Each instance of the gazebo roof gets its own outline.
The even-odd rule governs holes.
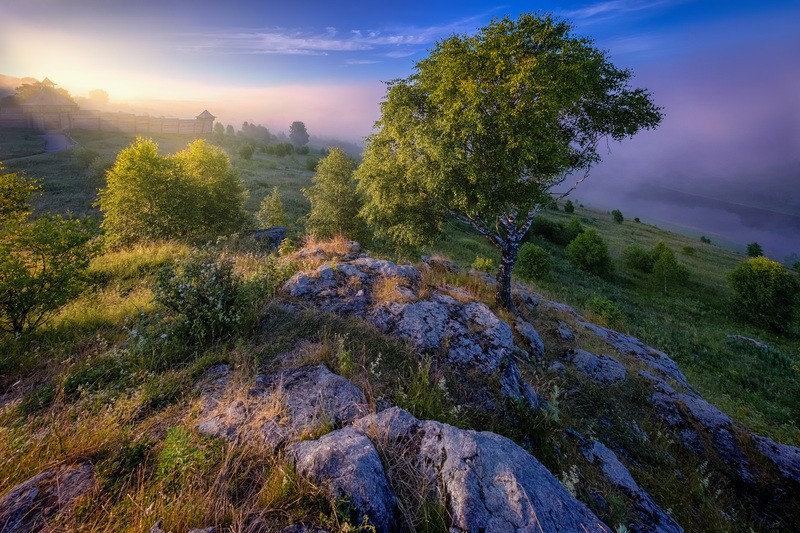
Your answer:
[[[208,110],[204,110],[201,114],[196,117],[198,119],[209,119],[214,120],[216,117],[211,114]]]
[[[54,87],[56,85],[47,77],[43,79],[41,83],[44,86]]]

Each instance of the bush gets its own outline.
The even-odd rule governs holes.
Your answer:
[[[705,236],[701,236],[700,238],[701,242],[708,244],[711,244],[711,240]]]
[[[584,232],[578,236],[566,248],[568,260],[581,269],[601,277],[610,278],[613,274],[614,267],[608,252],[608,248],[604,240],[592,229]]]
[[[754,242],[747,245],[746,253],[750,257],[756,257],[763,256],[763,250],[760,244],[756,242]]]
[[[193,141],[186,149],[171,156],[158,155],[158,146],[153,140],[138,138],[133,144],[119,153],[115,163],[107,175],[107,187],[99,194],[99,205],[104,217],[101,225],[111,246],[121,246],[149,240],[177,239],[182,240],[209,239],[236,231],[249,222],[250,216],[244,209],[247,192],[236,170],[223,150],[202,140]]]
[[[682,249],[683,254],[689,256],[694,256],[696,253],[696,248],[695,248],[691,246],[684,246]]]
[[[541,217],[534,218],[534,220],[529,231],[529,236],[538,236],[548,241],[562,246],[566,246],[580,234],[584,231],[584,229],[577,217],[572,217],[567,225]]]
[[[497,268],[496,262],[492,259],[487,257],[477,256],[471,266],[473,270],[489,273],[493,273]]]
[[[517,275],[523,279],[530,281],[539,280],[546,278],[550,271],[550,257],[547,251],[537,245],[526,243],[520,248],[515,270]]]
[[[611,212],[613,218],[615,222],[620,223],[621,223],[625,220],[621,211],[616,209]]]
[[[256,217],[261,226],[267,227],[286,226],[286,219],[283,207],[279,188],[275,185],[271,195],[265,197],[262,202]]]
[[[598,315],[605,324],[607,326],[618,326],[624,319],[624,314],[621,308],[614,302],[608,298],[597,296],[593,296],[587,303],[588,308],[594,313]]]
[[[780,332],[788,330],[797,305],[800,288],[797,278],[780,264],[762,256],[750,259],[736,268],[727,278],[734,293],[732,300],[734,312],[742,318],[756,325]]]
[[[659,243],[651,252],[655,260],[652,268],[653,284],[667,295],[669,287],[679,286],[687,281],[689,274],[687,269],[682,265],[678,263],[673,251],[664,245],[664,249],[657,249],[664,243]]]
[[[202,345],[230,337],[238,331],[245,318],[246,302],[241,279],[234,274],[232,262],[207,252],[201,252],[193,255],[176,267],[166,267],[158,273],[155,291],[155,300],[175,314],[179,318],[173,330],[175,335],[193,345]]]
[[[630,268],[644,273],[648,273],[652,272],[654,261],[653,254],[638,245],[630,245],[623,253],[623,263]]]
[[[564,206],[564,212],[569,213],[573,213],[575,209],[575,207],[572,201],[571,200],[567,200]]]
[[[247,160],[251,160],[255,150],[254,146],[249,143],[241,145],[238,149],[238,153],[243,159]]]
[[[81,146],[74,149],[72,153],[75,158],[80,166],[84,168],[88,168],[92,163],[100,157],[98,152],[89,148]]]

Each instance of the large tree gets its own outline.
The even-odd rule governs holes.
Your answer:
[[[417,63],[412,76],[390,82],[375,133],[369,139],[364,159],[355,176],[368,201],[361,213],[379,235],[403,244],[418,245],[433,241],[448,215],[468,224],[501,250],[502,257],[497,274],[497,303],[513,308],[510,289],[511,275],[522,241],[541,206],[550,199],[550,189],[572,175],[578,183],[587,177],[589,169],[601,159],[597,148],[604,139],[622,140],[643,128],[654,128],[663,117],[646,90],[629,87],[631,72],[615,67],[604,52],[595,48],[591,40],[573,35],[570,23],[548,16],[522,15],[516,20],[497,19],[473,36],[455,35],[438,43],[428,57]]]
[[[309,135],[307,131],[304,123],[300,121],[294,121],[290,126],[290,132],[289,137],[291,141],[294,146],[299,147],[307,145],[309,141]]]

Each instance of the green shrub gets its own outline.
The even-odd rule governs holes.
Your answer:
[[[683,254],[689,256],[694,256],[696,253],[696,248],[695,248],[691,246],[684,246],[682,249]]]
[[[671,249],[665,247],[657,252],[658,244],[652,252],[655,260],[652,269],[652,280],[654,285],[666,295],[670,287],[680,286],[688,280],[689,273],[687,269],[679,263]]]
[[[654,261],[653,254],[642,247],[634,244],[625,249],[622,259],[625,265],[630,268],[644,273],[648,273],[652,272]]]
[[[701,236],[700,238],[701,242],[708,244],[711,244],[711,239],[705,236]]]
[[[548,241],[562,246],[566,246],[580,234],[585,230],[577,217],[572,217],[567,225],[541,217],[534,218],[534,220],[528,233],[529,237],[538,236]]]
[[[247,143],[240,146],[238,150],[238,154],[245,160],[251,160],[255,150],[254,145]]]
[[[750,257],[756,257],[763,256],[763,249],[758,242],[754,242],[747,245],[746,253]]]
[[[779,332],[788,330],[798,301],[798,295],[800,288],[797,278],[780,264],[762,256],[750,259],[736,268],[728,277],[729,283],[734,292],[732,300],[734,312],[742,318],[754,324]]]
[[[606,326],[615,326],[620,324],[624,319],[624,313],[618,304],[607,298],[599,296],[593,296],[587,303],[588,308],[602,319]]]
[[[613,218],[615,222],[620,223],[624,222],[624,217],[621,211],[616,209],[611,212]]]
[[[286,226],[286,219],[279,188],[275,185],[271,195],[265,197],[261,203],[260,208],[256,216],[261,226],[266,227]]]
[[[564,212],[569,213],[573,213],[575,209],[575,207],[572,201],[571,200],[567,200],[564,206]]]
[[[579,268],[601,277],[608,278],[613,276],[614,267],[608,252],[608,248],[604,240],[599,236],[595,230],[591,229],[584,232],[573,240],[567,247],[567,256],[570,261]]]
[[[84,168],[88,168],[95,160],[99,159],[99,153],[96,151],[86,147],[81,146],[74,149],[72,153],[75,158],[80,166]]]
[[[497,269],[497,265],[495,261],[491,258],[480,256],[476,256],[476,257],[471,266],[472,269],[483,272],[489,273],[493,273]]]
[[[155,300],[179,317],[173,333],[192,344],[201,345],[229,337],[236,333],[244,320],[246,305],[241,279],[234,274],[232,262],[209,253],[196,253],[176,267],[166,267],[158,273],[155,291]]]
[[[515,269],[516,274],[523,279],[530,281],[543,279],[550,273],[550,257],[548,252],[539,246],[525,242],[520,248]]]
[[[184,481],[191,475],[201,473],[213,463],[213,451],[201,446],[186,428],[181,426],[169,428],[161,450],[158,456],[158,464],[156,473],[168,490],[179,490]]]

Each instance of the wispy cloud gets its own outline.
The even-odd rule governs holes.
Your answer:
[[[323,55],[346,52],[380,51],[385,57],[400,58],[410,56],[419,48],[431,44],[437,40],[455,33],[466,33],[474,30],[480,17],[472,17],[450,23],[423,27],[414,27],[379,29],[358,29],[342,30],[330,27],[315,31],[275,28],[260,30],[241,30],[199,34],[181,34],[176,36],[176,47],[183,51],[200,53],[237,54]],[[408,50],[412,46],[416,50]]]
[[[586,21],[592,19],[606,19],[630,13],[644,11],[663,6],[681,3],[686,0],[607,0],[590,4],[578,9],[562,11],[558,14],[568,19]]]

